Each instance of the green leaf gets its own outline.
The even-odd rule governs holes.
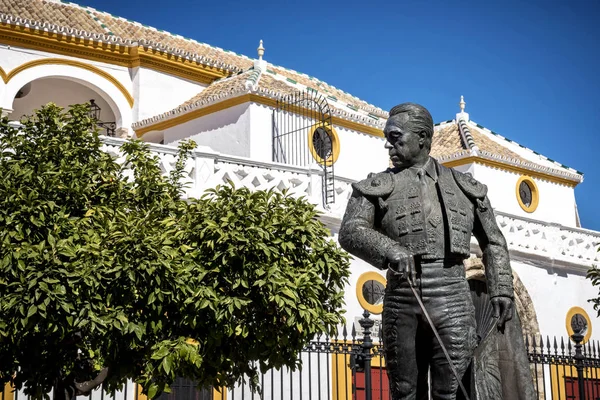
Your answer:
[[[35,305],[31,305],[28,310],[27,312],[27,316],[25,317],[29,318],[34,315],[37,311],[38,309]]]

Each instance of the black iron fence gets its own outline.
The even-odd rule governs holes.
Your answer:
[[[391,400],[379,325],[374,327],[379,321],[372,320],[366,311],[359,323],[349,332],[344,328],[337,337],[323,337],[313,341],[302,352],[302,369],[293,372],[281,370],[273,370],[261,376],[262,393],[252,393],[247,384],[241,384],[227,391],[226,400]],[[573,335],[572,339],[543,337],[538,335],[525,338],[535,390],[539,400],[600,400],[600,344],[594,341],[585,341],[584,335]]]
[[[528,350],[531,369],[535,387],[539,399],[578,400],[600,400],[600,349],[598,341],[586,341],[582,334],[573,334],[570,339],[543,337],[526,337],[525,342]]]
[[[172,392],[161,396],[160,400],[391,400],[381,337],[379,321],[372,319],[367,311],[349,333],[345,328],[335,337],[320,337],[310,343],[302,352],[302,368],[294,371],[286,370],[271,370],[260,376],[261,393],[253,393],[247,383],[241,383],[233,387],[220,390],[198,390],[192,382],[179,378],[172,386]],[[600,400],[600,344],[595,341],[590,341],[581,334],[575,334],[570,338],[531,336],[525,337],[533,381],[538,400]],[[119,394],[105,395],[99,390],[90,395],[88,400],[147,400],[137,388],[128,396],[129,389],[125,387]],[[6,390],[0,394],[2,400],[24,400],[28,397]]]

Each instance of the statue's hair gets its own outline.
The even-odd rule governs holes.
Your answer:
[[[397,105],[392,108],[389,113],[389,118],[404,113],[408,113],[411,129],[415,133],[424,133],[426,138],[427,148],[430,149],[433,135],[434,127],[432,116],[426,108],[418,104],[408,102]]]

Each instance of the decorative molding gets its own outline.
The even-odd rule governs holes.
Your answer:
[[[46,59],[33,60],[20,65],[9,72],[6,76],[5,82],[7,83],[18,74],[28,69],[42,65],[66,65],[84,69],[96,74],[112,83],[124,96],[131,107],[133,107],[134,102],[134,98],[122,84],[118,80],[108,73],[97,67],[79,61],[57,58],[44,58]]]
[[[491,130],[479,124],[474,121],[469,121],[469,124],[471,124],[475,127],[497,138],[517,146],[522,149],[524,149],[537,156],[554,164],[559,168],[563,168],[574,174],[583,175],[583,172],[577,170],[573,168],[567,166],[542,155],[514,141],[503,136],[498,133]]]
[[[138,48],[130,42],[116,39],[111,36],[95,35],[80,32],[80,31],[57,27],[51,30],[37,29],[22,24],[8,23],[3,21],[2,15],[0,15],[0,43],[18,47],[75,57],[127,67],[131,67],[133,62],[132,50]]]
[[[208,85],[218,79],[231,75],[222,69],[216,67],[204,65],[198,61],[178,55],[168,53],[155,49],[141,46],[138,48],[139,64],[140,66],[180,77]]]
[[[471,151],[471,153],[475,156],[478,154],[479,150],[478,146],[477,146],[473,137],[464,119],[458,119],[458,124],[459,130],[463,138],[464,142]]]
[[[8,83],[8,77],[6,73],[2,67],[0,65],[0,76],[4,82],[4,83]]]
[[[151,131],[161,131],[209,114],[223,110],[244,103],[252,102],[272,107],[277,107],[277,101],[275,95],[271,97],[250,93],[246,93],[242,95],[225,99],[217,103],[207,105],[201,108],[192,109],[191,111],[177,115],[172,118],[163,120],[153,124],[136,123],[133,127],[138,138]],[[383,137],[383,131],[379,129],[352,121],[346,120],[336,116],[332,116],[332,124],[349,129],[379,137]],[[167,118],[164,114],[160,117]],[[188,111],[184,109],[182,112]]]
[[[474,163],[522,175],[527,175],[562,185],[574,187],[581,182],[580,177],[575,175],[571,175],[566,173],[562,174],[561,171],[553,170],[549,168],[547,170],[543,167],[538,166],[534,164],[520,164],[511,160],[495,159],[486,152],[480,152],[479,156],[472,156],[468,154],[459,154],[455,157],[444,157],[439,160],[443,165],[449,168]]]
[[[133,127],[137,137],[140,138],[148,132],[155,131],[161,131],[190,121],[201,117],[207,115],[245,103],[251,102],[250,94],[246,94],[244,95],[230,98],[214,104],[207,105],[206,107],[198,108],[184,114],[179,114],[172,118],[163,120],[153,124],[142,126],[134,124]]]
[[[37,29],[20,25],[10,25],[3,22],[0,14],[0,43],[8,45],[69,56],[131,68],[140,66],[205,84],[211,83],[217,79],[229,76],[240,69],[228,70],[229,65],[208,61],[206,57],[194,55],[188,52],[173,50],[169,53],[164,46],[151,45],[146,41],[135,42],[119,39],[112,36],[99,35],[71,36],[66,29],[50,31]]]

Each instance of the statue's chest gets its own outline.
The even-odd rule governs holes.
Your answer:
[[[450,245],[450,252],[468,255],[470,251],[470,236],[473,226],[473,205],[458,187],[453,179],[439,179],[437,184],[431,179],[427,177],[425,182],[421,182],[410,175],[397,174],[394,178],[394,190],[386,200],[387,210],[380,220],[380,228],[388,235],[394,238],[403,246],[413,254],[426,255],[442,258],[448,250],[445,246]],[[447,234],[449,241],[444,240]]]

